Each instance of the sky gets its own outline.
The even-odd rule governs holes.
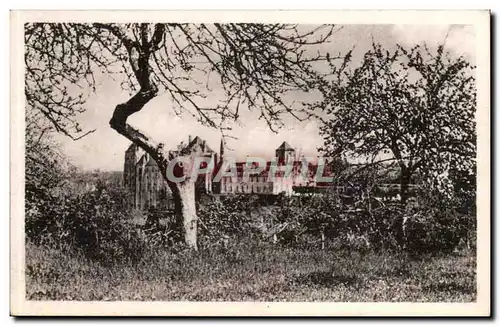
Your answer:
[[[116,105],[126,101],[130,95],[121,89],[120,82],[105,77],[100,80],[95,92],[85,104],[86,111],[77,117],[84,129],[96,131],[81,139],[74,141],[67,137],[59,135],[56,138],[61,145],[63,151],[75,165],[85,170],[110,170],[119,171],[123,170],[124,152],[130,144],[128,140],[109,127],[109,120]],[[353,56],[354,64],[360,60],[365,52],[371,47],[372,40],[379,42],[389,48],[393,48],[398,44],[411,46],[425,42],[431,47],[446,40],[446,50],[467,57],[473,62],[475,58],[475,34],[472,26],[444,25],[346,25],[336,32],[331,43],[320,46],[322,51],[328,50],[332,55],[343,54],[354,47]],[[274,151],[284,140],[296,148],[296,153],[309,157],[318,156],[317,148],[323,143],[318,131],[319,122],[314,120],[302,122],[287,118],[285,126],[276,133],[270,130],[265,122],[258,120],[258,112],[243,112],[239,124],[233,124],[232,138],[226,138],[225,155],[241,159],[248,155],[269,158],[274,155]],[[186,142],[189,135],[202,137],[212,149],[218,151],[221,139],[220,131],[202,126],[188,115],[176,116],[171,107],[172,102],[168,95],[161,95],[152,100],[139,112],[129,118],[129,123],[146,132],[156,140],[164,142],[166,148],[174,148],[182,141]],[[214,100],[219,95],[214,91]]]

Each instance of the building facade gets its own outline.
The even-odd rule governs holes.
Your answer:
[[[291,195],[295,194],[294,188],[299,187],[328,187],[328,184],[317,182],[316,177],[318,170],[318,164],[306,161],[305,158],[301,158],[297,157],[295,149],[285,141],[275,151],[275,160],[265,162],[265,166],[259,169],[258,173],[245,173],[245,169],[247,162],[237,162],[233,163],[225,162],[224,158],[221,154],[221,160],[216,165],[213,175],[214,180],[212,190],[216,194],[256,194],[277,195],[283,193],[287,195]],[[217,181],[216,175],[220,173],[220,169],[227,171],[231,171],[231,163],[236,170],[229,176],[223,176]],[[330,171],[326,168],[321,176],[330,176]],[[259,168],[258,163],[254,163],[253,168]]]
[[[221,141],[219,153],[215,153],[206,143],[197,136],[192,140],[190,136],[189,143],[198,142],[203,151],[203,155],[206,159],[205,164],[210,164],[213,168],[198,176],[196,189],[198,193],[211,195],[252,194],[275,195],[283,193],[287,195],[293,195],[295,187],[329,187],[328,183],[317,182],[318,163],[307,162],[304,158],[298,158],[295,149],[285,141],[275,150],[275,159],[265,162],[265,166],[259,167],[257,162],[251,167],[260,172],[245,173],[247,162],[235,162],[226,158],[224,153],[225,147],[224,142]],[[123,178],[124,184],[128,192],[128,199],[129,207],[141,210],[161,206],[173,207],[172,194],[155,161],[144,151],[133,143],[126,151]],[[329,176],[331,172],[326,169],[322,176]]]
[[[131,144],[125,153],[124,169],[123,176],[123,183],[128,193],[127,202],[130,209],[146,210],[152,207],[164,207],[173,208],[173,202],[172,193],[161,172],[155,160],[151,158],[149,154],[135,144]],[[214,156],[215,152],[207,146],[205,142],[198,137],[193,138],[189,137],[188,143],[199,143],[203,149],[203,156],[207,157],[209,161],[214,160]],[[203,188],[203,192],[208,192],[211,185],[210,174],[202,174],[196,183]],[[182,143],[179,148],[183,147]]]
[[[132,143],[125,153],[125,158],[123,178],[124,185],[127,190],[128,196],[127,200],[129,208],[143,210],[147,209],[151,206],[159,206],[162,200],[166,201],[171,193],[169,188],[163,178],[155,161],[150,158],[149,154],[136,145]]]

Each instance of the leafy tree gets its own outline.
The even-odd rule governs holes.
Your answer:
[[[42,205],[45,205],[54,193],[54,191],[62,186],[72,168],[62,153],[58,150],[58,145],[51,136],[51,126],[43,123],[39,118],[40,113],[28,107],[26,111],[25,150],[25,185],[26,207],[27,218],[37,213]]]
[[[331,74],[328,79],[321,80],[319,87],[325,97],[319,104],[329,116],[321,128],[321,133],[324,138],[323,152],[333,156],[340,153],[368,161],[368,165],[393,161],[400,167],[401,202],[406,203],[411,179],[417,171],[421,172],[426,185],[450,195],[453,183],[449,172],[459,170],[475,179],[476,133],[475,125],[476,91],[474,71],[475,67],[463,57],[455,57],[446,52],[442,44],[434,52],[423,44],[409,49],[399,46],[394,50],[385,50],[380,44],[373,44],[372,49],[365,54],[359,67],[349,70],[352,59],[350,52],[341,65],[330,64]]]
[[[168,163],[180,157],[188,163],[201,154],[203,142],[188,144],[179,151],[168,151],[159,143],[128,123],[128,118],[145,107],[148,102],[163,92],[169,94],[174,102],[172,109],[177,113],[186,112],[198,118],[204,124],[227,132],[230,121],[238,120],[240,108],[256,109],[271,128],[279,127],[282,114],[290,114],[299,119],[307,119],[312,113],[308,108],[292,106],[285,98],[290,92],[309,91],[311,87],[312,64],[325,57],[308,50],[309,46],[325,42],[332,34],[334,26],[314,27],[306,31],[295,25],[273,24],[186,24],[142,23],[122,24],[30,23],[25,26],[26,100],[61,132],[76,139],[86,134],[78,124],[77,115],[84,110],[83,103],[96,86],[95,77],[99,74],[112,74],[132,96],[128,100],[116,106],[109,124],[112,128],[145,150],[157,163],[165,178]],[[197,219],[194,196],[194,181],[189,176],[190,164],[185,164],[179,169],[187,178],[181,183],[167,181],[174,195],[179,222],[183,226],[186,244],[196,249]],[[225,96],[212,106],[206,99],[215,86],[221,87]]]

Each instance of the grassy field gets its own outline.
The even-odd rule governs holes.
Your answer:
[[[75,254],[67,254],[54,250],[28,244],[26,248],[26,295],[28,300],[98,300],[235,301],[319,301],[352,302],[359,301],[466,302],[475,301],[476,293],[475,256],[471,251],[438,256],[425,256],[418,258],[411,258],[404,254],[343,252],[311,250],[279,247],[268,244],[246,243],[231,249],[221,249],[196,252],[153,252],[137,265],[104,266]]]

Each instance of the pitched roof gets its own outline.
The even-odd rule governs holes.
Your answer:
[[[146,159],[146,154],[145,154],[141,156],[137,163],[137,164],[142,165]]]
[[[190,144],[200,144],[202,149],[204,153],[214,153],[214,151],[205,143],[207,142],[203,140],[199,137],[197,136],[187,145],[190,146],[192,145]]]
[[[131,152],[136,151],[137,147],[138,146],[134,143],[131,143],[129,147],[127,148],[126,152]]]
[[[292,146],[285,141],[276,149],[279,150],[284,150],[286,151],[291,150],[295,150]]]
[[[146,167],[157,167],[157,164],[155,160],[154,159],[150,159],[146,165]]]

